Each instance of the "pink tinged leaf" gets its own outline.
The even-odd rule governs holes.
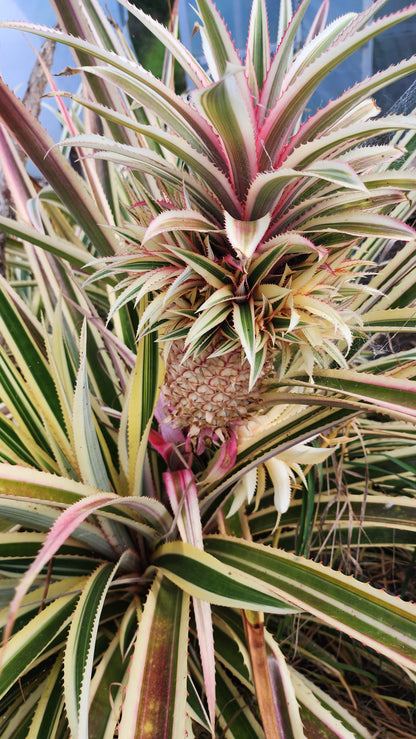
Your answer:
[[[182,162],[188,166],[189,171],[203,183],[209,191],[213,193],[221,204],[238,213],[241,208],[233,189],[226,175],[223,170],[227,171],[227,164],[221,162],[217,156],[214,163],[213,149],[207,151],[200,146],[201,151],[195,149],[195,145],[190,144],[178,135],[172,134],[159,127],[139,124],[129,116],[115,113],[109,109],[73,95],[72,99],[109,121],[114,121],[159,144],[179,158]],[[126,146],[100,136],[89,135],[79,136],[73,139],[65,140],[65,144],[72,143],[76,146],[84,145],[100,150],[118,153],[126,158],[126,164],[134,167],[136,162],[140,157],[140,149],[136,146]],[[171,205],[158,200],[159,204],[170,209]]]
[[[203,548],[202,530],[196,484],[192,471],[188,469],[173,471],[168,471],[164,473],[163,477],[167,494],[174,514],[177,518],[177,523],[182,540],[190,543],[202,550]]]
[[[148,512],[150,516],[154,516],[155,524],[159,526],[167,533],[172,525],[166,510],[162,511],[163,505],[160,510],[161,516],[157,508],[161,505],[154,501],[148,501],[142,506],[140,501],[121,497],[112,493],[97,493],[80,500],[65,510],[59,517],[51,528],[39,553],[25,573],[18,586],[10,606],[9,618],[5,630],[5,641],[8,640],[22,600],[38,574],[42,569],[53,557],[59,549],[72,534],[91,514],[104,507],[116,505],[121,506],[125,505],[134,509],[141,510],[142,514],[147,515],[145,509],[149,508]],[[118,552],[113,552],[115,558]]]
[[[307,175],[309,174],[314,175],[319,179],[331,182],[350,189],[359,190],[366,192],[367,188],[360,178],[349,164],[343,162],[331,160],[325,160],[321,161],[317,160],[303,170],[303,174]]]
[[[217,232],[223,230],[218,225],[214,224],[197,211],[189,210],[180,210],[176,211],[169,211],[162,213],[152,220],[145,233],[142,242],[143,245],[152,239],[163,234],[178,231],[183,231],[200,232],[204,233],[209,232]]]
[[[271,216],[269,213],[256,220],[240,220],[233,217],[227,212],[225,212],[225,226],[228,239],[237,255],[244,260],[250,259],[253,255],[261,242],[270,224]]]
[[[225,284],[230,283],[230,279],[229,272],[217,263],[201,254],[172,246],[166,245],[167,249],[191,268],[195,272],[203,277],[209,285],[215,288],[222,288]]]
[[[329,0],[323,0],[318,10],[312,23],[306,40],[305,45],[317,35],[325,28],[327,20],[330,5]]]
[[[315,89],[326,76],[330,70],[334,68],[355,51],[382,31],[415,14],[416,8],[412,6],[404,11],[379,19],[366,28],[360,30],[354,35],[334,44],[307,67],[302,75],[298,76],[295,80],[281,96],[267,118],[259,134],[259,143],[261,147],[259,162],[260,169],[269,167],[270,160],[274,163],[280,152],[293,132],[296,123],[305,105]]]
[[[292,669],[290,674],[292,683],[295,690],[297,701],[301,711],[305,730],[308,736],[329,736],[341,739],[373,739],[374,735],[361,725],[357,719],[335,700],[304,676]]]
[[[185,469],[163,474],[166,489],[173,512],[177,519],[178,528],[183,541],[203,550],[203,540],[198,495],[194,476],[191,470]],[[210,604],[195,597],[193,601],[195,617],[206,691],[210,719],[213,726],[215,719],[215,662],[212,619]]]
[[[107,502],[114,502],[115,495],[102,493],[98,496],[91,496],[84,500],[79,501],[65,511],[56,521],[49,532],[39,554],[26,571],[17,588],[10,606],[8,621],[5,628],[5,642],[9,638],[22,600],[38,574],[42,569],[52,558],[64,542],[70,537],[73,532],[90,514],[103,504],[103,498]]]
[[[302,146],[308,146],[308,142],[312,142],[312,149],[317,141],[318,137],[330,135],[333,125],[344,118],[343,122],[344,126],[337,133],[338,138],[343,137],[343,131],[350,126],[358,125],[367,129],[369,118],[374,118],[380,112],[378,108],[370,106],[365,94],[373,94],[394,80],[410,74],[416,68],[416,60],[414,56],[409,60],[375,75],[371,78],[357,84],[335,100],[328,103],[324,108],[320,109],[302,125],[276,160],[280,163],[295,156],[298,161],[297,151],[302,152]],[[381,132],[382,128],[393,130],[401,128],[413,127],[412,116],[390,116],[373,121],[376,132]],[[347,135],[351,141],[353,137],[357,141],[363,138],[358,129],[355,133],[351,131]],[[365,134],[365,138],[371,138],[371,128],[369,133]]]
[[[53,148],[54,142],[36,119],[0,79],[0,118],[11,133],[19,142],[33,162],[54,189],[58,196],[67,207],[77,222],[83,229],[101,255],[111,255],[114,251],[114,244],[109,238],[109,230],[99,224],[103,223],[104,217],[89,194],[81,177],[75,172],[62,154]]]
[[[160,428],[160,433],[164,441],[172,444],[173,445],[180,445],[185,443],[185,437],[181,429],[173,428],[167,419],[167,414],[165,406],[165,402],[162,388],[155,409],[155,417],[159,424]]]
[[[152,428],[149,433],[149,442],[164,459],[170,470],[174,471],[192,463],[192,454],[183,454],[178,451],[176,444],[180,443],[183,447],[185,444],[185,438],[180,430],[172,429],[169,424],[166,422],[161,424],[161,429],[162,433],[159,433]],[[178,433],[180,436],[179,443],[177,437]],[[170,431],[172,431],[172,438],[170,438]]]
[[[415,232],[413,228],[405,223],[396,218],[390,216],[377,213],[365,213],[353,211],[346,212],[342,215],[329,215],[324,217],[314,218],[306,222],[303,232],[312,232],[321,233],[330,232],[343,233],[358,237],[371,236],[376,236],[384,238],[393,238],[399,240],[409,241],[415,239]]]
[[[411,420],[416,419],[416,382],[384,375],[377,375],[349,370],[324,370],[316,373],[316,387],[327,387],[350,396],[359,398],[392,412],[404,414]]]
[[[273,693],[275,708],[279,724],[282,729],[282,735],[287,739],[306,739],[303,729],[297,700],[293,684],[292,684],[290,668],[282,652],[274,639],[266,632],[265,634],[267,646],[271,653],[268,662],[270,677]]]
[[[151,429],[149,433],[149,442],[156,450],[162,456],[166,463],[169,463],[170,458],[174,450],[173,444],[164,440],[161,434],[160,434],[153,429]]]
[[[257,107],[258,126],[261,127],[268,112],[273,106],[277,98],[280,97],[283,79],[288,66],[290,65],[293,53],[293,45],[302,20],[309,4],[310,0],[304,0],[298,7],[290,23],[289,22],[291,14],[291,2],[287,3],[286,0],[282,0],[280,5],[279,40],[277,50],[270,67],[261,93],[260,101]],[[285,17],[285,5],[287,10],[286,19]]]
[[[11,138],[5,126],[0,123],[0,155],[1,167],[9,190],[13,200],[14,206],[19,214],[19,220],[23,218],[28,225],[30,221],[27,212],[27,200],[32,194],[30,181],[24,165],[19,156],[17,149],[12,143]]]
[[[307,559],[276,549],[229,537],[209,536],[204,539],[205,547],[217,562],[240,571],[242,577],[257,575],[259,593],[267,584],[273,588],[276,595],[312,614],[320,621],[366,644],[414,673],[416,664],[416,644],[415,635],[416,605],[401,600],[362,582]]]
[[[275,171],[264,172],[255,177],[249,189],[245,205],[245,217],[256,222],[256,219],[260,219],[269,213],[271,214],[279,201],[282,198],[285,187],[292,182],[296,182],[302,177],[302,173],[293,169],[286,168]]]
[[[229,436],[222,444],[213,461],[206,478],[205,479],[209,482],[213,482],[221,479],[233,469],[237,455],[237,439],[235,433],[231,430],[229,432]]]
[[[204,55],[207,61],[210,72],[213,78],[217,80],[221,78],[225,73],[228,64],[230,64],[241,67],[241,61],[228,31],[212,0],[197,0],[198,11],[203,24],[200,30],[201,32]]]

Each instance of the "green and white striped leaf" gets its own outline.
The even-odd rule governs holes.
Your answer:
[[[235,739],[265,739],[264,731],[250,707],[248,703],[243,697],[226,670],[219,665],[217,669],[218,699],[217,698],[218,717],[218,721],[223,730],[227,730],[226,736]]]
[[[28,739],[56,739],[58,727],[64,707],[64,702],[62,692],[62,655],[59,655],[46,680],[42,687],[42,693],[38,702],[36,708],[27,738]]]
[[[29,387],[37,408],[29,408],[34,403],[30,399],[20,406],[22,412],[26,414],[27,421],[31,415],[33,421],[40,411],[42,424],[37,419],[38,433],[43,425],[44,430],[43,434],[47,452],[50,452],[49,444],[58,445],[64,454],[71,460],[72,454],[65,430],[65,426],[57,392],[47,363],[41,327],[16,293],[4,279],[0,276],[0,330],[27,384],[23,392],[27,394]],[[39,443],[42,439],[38,436],[35,440]]]
[[[302,557],[241,540],[218,536],[204,538],[205,550],[223,565],[240,570],[242,578],[248,575],[258,578],[258,588],[263,592],[268,588],[278,597],[283,597],[289,603],[309,613],[321,621],[369,646],[403,667],[415,672],[416,668],[416,606],[374,588],[353,578]],[[168,576],[168,567],[163,568]]]
[[[393,414],[400,414],[412,421],[416,416],[416,382],[385,375],[381,376],[362,372],[341,369],[339,370],[324,370],[316,373],[316,387],[326,388],[350,397],[362,399]]]
[[[91,256],[87,249],[82,249],[70,241],[60,237],[57,235],[49,236],[34,229],[19,221],[9,218],[0,215],[0,228],[6,233],[40,247],[60,258],[67,260],[75,267],[84,268],[86,273],[94,271],[87,263],[90,262]]]
[[[330,47],[326,53],[311,63],[306,69],[281,96],[266,120],[259,134],[259,140],[262,144],[262,153],[260,153],[260,166],[265,169],[270,160],[274,163],[279,152],[292,131],[293,123],[303,111],[303,107],[310,98],[314,90],[327,75],[330,68],[334,68],[351,54],[384,30],[386,30],[407,17],[412,17],[416,12],[413,6],[405,10],[395,13],[380,19]],[[376,87],[373,82],[372,91]],[[397,72],[398,78],[401,73]],[[416,64],[416,59],[412,61]]]
[[[194,596],[210,602],[216,605],[254,610],[262,610],[274,613],[287,613],[296,612],[296,608],[286,606],[280,598],[274,596],[267,586],[258,591],[259,584],[258,580],[232,567],[222,565],[220,561],[206,552],[197,549],[188,544],[180,542],[162,545],[157,551],[153,559],[153,563],[156,567],[179,587]]]
[[[270,41],[268,27],[267,10],[265,0],[254,0],[251,10],[247,46],[247,53],[253,66],[257,85],[257,89],[261,90],[268,71],[270,66]]]
[[[206,218],[201,215],[198,211],[184,210],[182,211],[168,211],[161,214],[152,220],[145,233],[141,244],[143,244],[156,237],[168,232],[182,231],[203,232],[201,233],[217,232],[221,229]]]
[[[85,737],[89,736],[88,725],[89,694],[95,647],[97,636],[100,616],[108,589],[118,568],[119,562],[115,566],[111,564],[102,564],[89,578],[84,587],[76,608],[73,614],[66,644],[64,664],[64,684],[65,704],[69,725],[73,736]]]
[[[84,322],[80,342],[80,364],[74,397],[73,414],[73,429],[78,463],[83,481],[99,490],[107,492],[112,490],[107,473],[94,421],[91,405],[87,371],[86,352],[87,330],[86,322]]]
[[[266,643],[272,655],[268,658],[268,665],[276,710],[280,727],[284,733],[285,739],[306,739],[307,735],[304,731],[299,710],[299,706],[297,700],[288,665],[282,652],[277,644],[268,632],[265,633]]]
[[[228,272],[219,265],[201,254],[182,249],[176,247],[168,246],[169,251],[179,258],[193,269],[196,273],[200,275],[206,280],[208,284],[215,288],[222,288],[226,284],[230,282]]]
[[[234,302],[233,309],[233,321],[235,330],[240,340],[250,366],[253,367],[255,359],[256,347],[256,331],[255,320],[254,301],[251,299],[244,303]]]
[[[232,303],[220,303],[203,312],[195,321],[187,334],[186,343],[191,347],[192,343],[204,335],[223,322],[230,313],[232,309]]]
[[[229,158],[230,166],[230,173],[235,190],[240,199],[243,198],[257,168],[255,125],[252,101],[249,95],[244,71],[240,65],[237,69],[231,68],[225,76],[213,85],[199,93],[195,98],[196,102],[219,133]]]
[[[117,0],[128,12],[142,22],[174,57],[181,66],[184,71],[194,83],[196,87],[202,86],[206,86],[210,83],[210,79],[202,67],[192,55],[186,47],[167,30],[165,26],[158,22],[149,15],[145,14],[140,8],[126,0]]]
[[[300,710],[307,737],[317,731],[319,736],[333,736],[342,739],[371,739],[372,735],[363,725],[340,704],[302,675],[291,668],[290,674],[300,706]]]
[[[29,670],[34,662],[57,636],[65,630],[71,620],[77,595],[73,593],[58,598],[52,603],[48,605],[25,626],[10,638],[0,651],[1,672],[0,677],[0,696],[4,696],[14,683]],[[79,585],[81,589],[86,580],[80,580]]]
[[[130,495],[143,495],[143,469],[147,446],[148,436],[156,404],[163,381],[164,368],[159,356],[159,348],[152,334],[140,338],[138,343],[136,363],[132,373],[126,395],[126,400],[121,419],[119,438],[119,454],[128,481]]]
[[[0,118],[4,124],[19,141],[21,145],[49,183],[53,186],[55,191],[91,240],[98,252],[103,256],[112,254],[115,249],[114,243],[111,239],[109,230],[102,226],[104,217],[88,192],[82,179],[69,164],[63,155],[54,148],[54,142],[40,124],[17,97],[11,92],[2,80],[0,80]]]

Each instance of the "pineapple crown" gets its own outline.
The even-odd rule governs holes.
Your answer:
[[[272,56],[265,0],[253,1],[245,57],[241,59],[212,0],[197,0],[207,72],[174,35],[123,0],[120,2],[149,26],[183,67],[195,87],[185,97],[174,93],[172,73],[159,81],[141,67],[130,65],[129,72],[98,66],[85,71],[111,79],[143,107],[134,128],[139,138],[139,147],[90,136],[83,143],[97,150],[95,156],[111,158],[138,172],[131,187],[133,207],[123,232],[128,248],[106,262],[98,277],[109,271],[123,276],[110,316],[131,299],[144,305],[137,334],[157,331],[162,342],[184,341],[184,358],[208,352],[212,357],[226,355],[241,347],[250,367],[250,389],[262,374],[271,352],[278,357],[279,376],[302,367],[312,377],[314,364],[346,366],[345,356],[360,325],[352,306],[356,293],[365,290],[365,274],[369,263],[359,246],[368,236],[408,241],[414,237],[413,229],[388,213],[415,187],[415,169],[397,172],[387,167],[404,154],[398,146],[374,143],[374,136],[416,127],[416,117],[399,115],[380,117],[377,105],[368,97],[384,86],[416,69],[415,57],[359,83],[306,119],[308,100],[330,71],[377,34],[416,12],[415,7],[372,21],[386,0],[378,0],[361,14],[347,13],[327,27],[320,13],[302,47],[294,53],[294,42],[310,0],[303,0],[293,16],[285,18],[286,3],[281,3],[280,34],[276,52]]]

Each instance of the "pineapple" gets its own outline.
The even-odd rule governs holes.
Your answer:
[[[258,409],[261,403],[262,390],[266,384],[267,376],[273,374],[270,360],[253,389],[249,393],[250,367],[240,348],[235,349],[225,355],[215,356],[215,347],[210,346],[196,357],[192,355],[183,361],[186,351],[185,344],[182,340],[171,344],[166,364],[166,372],[163,389],[164,403],[170,414],[168,419],[174,428],[187,429],[189,440],[198,439],[197,451],[203,449],[208,444],[226,440],[230,430],[240,424],[250,417],[250,411],[254,408]],[[220,346],[220,337],[215,342]]]
[[[414,186],[414,177],[396,179],[395,171],[379,168],[380,161],[394,162],[403,152],[390,144],[364,145],[377,134],[415,126],[415,119],[398,115],[382,118],[370,94],[416,67],[414,59],[359,83],[307,119],[305,113],[311,95],[328,72],[378,33],[415,13],[415,7],[369,23],[385,1],[379,0],[361,14],[346,14],[325,29],[319,15],[312,35],[293,57],[293,42],[309,2],[304,0],[285,27],[282,8],[281,33],[276,53],[272,55],[264,0],[253,1],[246,54],[242,61],[212,0],[197,0],[207,72],[177,40],[153,20],[121,1],[163,40],[195,85],[185,98],[141,68],[132,68],[131,78],[104,67],[90,68],[89,72],[110,77],[140,105],[146,104],[147,123],[133,125],[140,138],[139,148],[89,136],[85,144],[139,172],[134,187],[140,198],[132,209],[137,225],[125,227],[130,246],[104,266],[125,275],[111,314],[133,298],[146,302],[138,329],[139,337],[154,331],[165,350],[166,376],[162,392],[171,423],[202,449],[206,440],[221,442],[260,408],[264,387],[300,371],[312,380],[315,367],[349,367],[345,358],[361,325],[351,306],[358,292],[365,290],[366,261],[355,256],[361,240],[369,236],[408,240],[415,236],[412,229],[390,214]]]

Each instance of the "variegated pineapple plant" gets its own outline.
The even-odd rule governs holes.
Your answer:
[[[390,340],[415,330],[416,243],[411,225],[416,189],[414,159],[416,116],[381,116],[372,96],[385,85],[416,71],[416,56],[359,83],[317,112],[308,112],[309,99],[328,73],[377,34],[416,14],[416,5],[374,21],[386,1],[378,0],[360,14],[349,13],[325,27],[325,1],[300,48],[296,38],[310,2],[303,0],[293,15],[290,1],[280,2],[278,45],[273,54],[264,0],[253,0],[245,55],[238,53],[212,0],[196,0],[197,16],[207,67],[203,68],[177,38],[175,15],[169,31],[125,0],[118,2],[144,23],[167,48],[162,81],[138,65],[118,28],[108,22],[97,0],[52,0],[62,31],[18,22],[2,24],[71,46],[83,84],[66,108],[51,79],[64,129],[58,147],[9,89],[0,81],[0,155],[13,206],[13,217],[0,217],[6,235],[6,278],[0,281],[0,532],[3,647],[0,653],[0,739],[114,739],[205,736],[246,737],[372,737],[382,719],[388,731],[411,726],[411,681],[416,675],[416,607],[368,585],[376,554],[407,567],[401,587],[410,580],[412,548],[415,544],[416,350],[390,350]],[[367,675],[386,673],[404,689],[396,720],[361,708],[373,699]],[[47,182],[39,188],[27,176],[14,141],[29,154]],[[192,82],[186,95],[174,92],[174,61]],[[397,696],[379,689],[373,706],[390,705]],[[65,159],[71,146],[79,155],[80,177]],[[383,256],[394,241],[404,244],[390,261]],[[362,682],[345,690],[351,669]]]

